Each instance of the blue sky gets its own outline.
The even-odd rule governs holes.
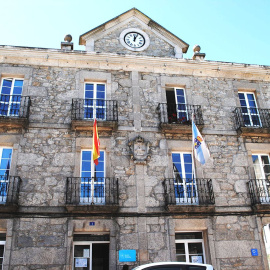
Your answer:
[[[191,58],[193,54],[193,46],[198,43],[201,47],[201,52],[206,53],[206,60],[243,63],[249,64],[270,65],[270,0],[150,0],[48,0],[44,1],[36,0],[0,0],[1,11],[0,22],[0,45],[7,45],[52,48],[60,48],[60,44],[66,34],[72,34],[75,50],[83,50],[84,46],[79,46],[79,36],[84,33],[134,7],[142,12],[190,45],[188,52],[183,58]]]

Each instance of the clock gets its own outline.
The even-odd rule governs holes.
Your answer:
[[[124,37],[124,41],[129,47],[134,48],[139,48],[143,47],[145,43],[145,39],[143,35],[137,32],[128,32]]]
[[[150,40],[148,36],[145,32],[140,29],[136,28],[129,28],[124,30],[123,30],[120,35],[119,39],[122,46],[129,50],[134,51],[142,51],[146,49],[150,44]]]

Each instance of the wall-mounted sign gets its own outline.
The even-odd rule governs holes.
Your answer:
[[[95,222],[89,222],[89,226],[95,226]]]
[[[251,249],[251,255],[254,256],[258,256],[258,250],[256,249]]]
[[[136,260],[136,250],[119,250],[119,262],[135,262]]]

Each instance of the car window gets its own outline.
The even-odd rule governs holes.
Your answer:
[[[145,269],[150,270],[186,270],[185,266],[177,265],[178,266],[174,265],[167,265],[169,266],[163,265],[165,266],[155,266],[144,269],[147,270]]]
[[[188,268],[186,269],[191,270],[206,270],[206,267],[204,266],[188,266]]]

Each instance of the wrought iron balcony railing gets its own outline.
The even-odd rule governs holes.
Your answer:
[[[249,188],[249,191],[252,205],[261,204],[270,204],[270,180],[268,179],[251,179],[248,184]]]
[[[27,118],[29,117],[30,103],[30,98],[29,96],[11,95],[6,95],[2,94],[1,96],[0,94],[0,117],[8,117]]]
[[[10,176],[8,177],[4,176],[0,176],[0,204],[11,205],[17,205],[18,203],[19,191],[21,180],[21,178],[17,176]]]
[[[270,109],[246,108],[248,107],[238,107],[233,111],[235,118],[236,124],[236,128],[238,129],[242,127],[263,128],[270,128]]]
[[[92,99],[72,99],[72,120],[90,120],[95,118],[99,120],[110,121],[118,121],[118,108],[117,101],[112,100]]]
[[[165,179],[163,183],[165,191],[165,199],[166,205],[211,205],[215,203],[214,195],[213,190],[212,183],[211,179],[183,179],[179,177],[179,179],[173,178]]]
[[[105,177],[100,178],[98,177],[94,178],[88,177],[68,177],[67,180],[67,186],[66,203],[72,205],[118,205],[119,202],[118,179]]]
[[[176,104],[174,104],[160,103],[158,106],[158,109],[160,113],[160,119],[161,123],[172,124],[176,124],[191,125],[192,119],[192,115],[194,115],[194,121],[196,125],[203,125],[203,119],[202,115],[201,106],[199,105]]]

